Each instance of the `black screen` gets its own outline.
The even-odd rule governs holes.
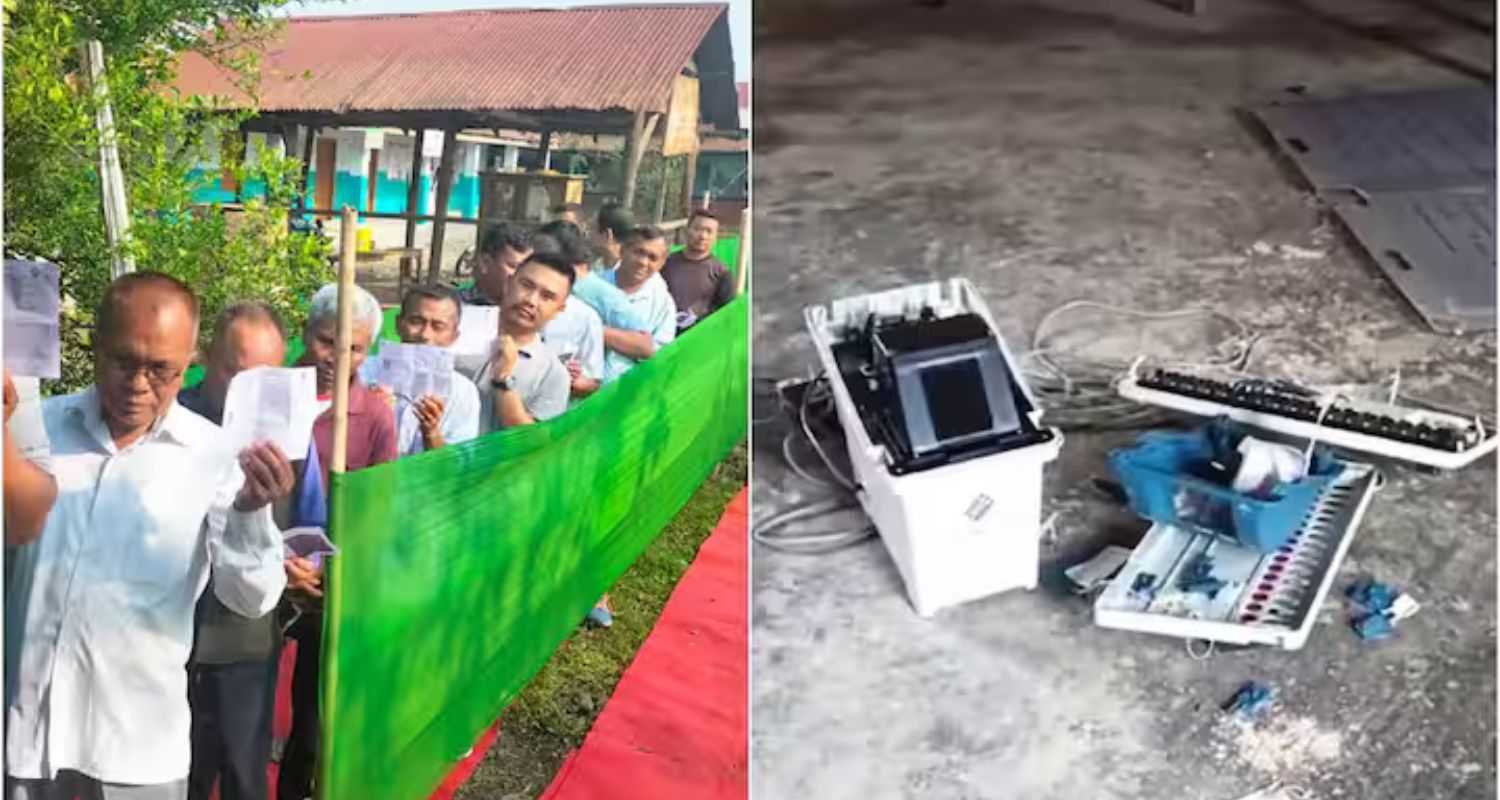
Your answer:
[[[965,359],[923,369],[920,377],[932,421],[935,438],[940,442],[991,430],[993,422],[989,409],[979,362],[974,359]]]

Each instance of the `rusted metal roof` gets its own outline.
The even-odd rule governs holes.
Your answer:
[[[263,112],[305,112],[338,113],[402,111],[536,112],[555,111],[667,111],[674,77],[696,58],[700,72],[703,115],[711,120],[726,103],[732,116],[738,100],[733,82],[726,3],[587,7],[557,10],[505,9],[363,16],[292,18],[262,55],[258,108]],[[238,106],[247,101],[222,68],[194,52],[182,61],[175,86],[186,95],[221,97]]]

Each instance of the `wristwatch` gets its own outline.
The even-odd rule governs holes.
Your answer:
[[[509,375],[502,378],[492,378],[491,383],[491,388],[503,391],[511,391],[514,387],[514,375]]]

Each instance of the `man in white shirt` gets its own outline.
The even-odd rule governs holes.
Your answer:
[[[622,258],[618,267],[605,273],[605,278],[622,290],[631,304],[646,321],[651,334],[650,341],[643,345],[634,338],[623,336],[613,329],[605,329],[606,354],[604,382],[614,381],[641,360],[648,358],[675,338],[677,309],[667,286],[659,273],[666,261],[668,246],[664,234],[653,226],[639,226],[627,233],[622,242]]]
[[[430,395],[418,398],[396,398],[397,440],[400,455],[406,456],[477,438],[480,422],[480,398],[474,383],[455,369],[451,371],[449,397]],[[396,321],[398,335],[402,343],[448,348],[457,340],[463,305],[454,291],[443,286],[417,286],[408,290]],[[375,361],[366,361],[366,370],[372,375]]]
[[[166,275],[139,271],[113,282],[98,309],[94,351],[95,385],[80,393],[48,399],[42,408],[59,495],[39,539],[18,549],[6,601],[6,800],[51,800],[78,796],[111,800],[178,800],[186,796],[190,749],[186,662],[192,645],[194,606],[213,569],[216,598],[237,613],[256,618],[273,610],[285,586],[281,534],[273,523],[270,503],[293,487],[292,466],[273,445],[260,443],[237,454],[224,446],[221,430],[175,401],[197,340],[198,307],[191,290]]]
[[[603,319],[587,302],[580,302],[570,293],[570,300],[541,331],[541,339],[557,353],[569,372],[571,400],[576,402],[596,392],[602,384],[604,365]],[[580,274],[588,270],[589,248],[583,238],[568,227],[558,226],[550,233],[539,233],[531,238],[537,252],[553,252],[573,265],[575,272]]]

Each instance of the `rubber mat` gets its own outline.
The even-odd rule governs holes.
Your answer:
[[[696,800],[744,800],[748,794],[748,559],[747,490],[740,491],[674,591],[657,622],[578,751],[570,754],[541,800],[654,800],[658,798],[692,798]]]
[[[1325,100],[1300,100],[1261,107],[1254,111],[1282,151],[1345,224],[1375,262],[1432,328],[1445,334],[1496,329],[1495,202],[1495,112],[1492,88],[1459,88],[1363,95]]]
[[[1364,192],[1420,190],[1493,184],[1496,161],[1494,140],[1495,120],[1493,89],[1486,87],[1363,95],[1326,100],[1308,100],[1281,103],[1256,109],[1257,115],[1286,154],[1318,192],[1334,189],[1356,188]]]
[[[1496,328],[1496,253],[1493,230],[1496,208],[1494,192],[1440,191],[1382,192],[1369,195],[1367,202],[1342,203],[1335,208],[1355,237],[1434,330],[1453,334]]]

